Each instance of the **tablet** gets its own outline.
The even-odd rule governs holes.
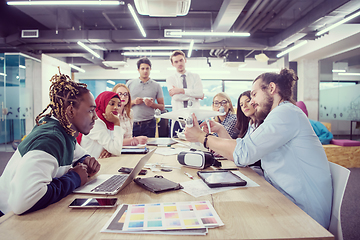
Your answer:
[[[144,154],[148,153],[149,149],[145,147],[146,148],[122,148],[121,153],[124,154]]]
[[[228,170],[218,170],[214,171],[198,171],[197,173],[200,178],[211,188],[217,187],[238,186],[244,186],[248,183],[247,182],[241,178],[230,171]]]

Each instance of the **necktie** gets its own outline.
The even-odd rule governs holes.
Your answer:
[[[183,75],[180,76],[183,78],[183,88],[186,89],[187,88],[186,75],[183,74]],[[184,101],[183,104],[184,104],[184,108],[187,108],[188,102],[189,101]]]

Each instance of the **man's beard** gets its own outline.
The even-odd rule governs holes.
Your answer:
[[[267,95],[265,100],[263,104],[262,105],[262,109],[260,110],[256,109],[255,114],[255,116],[256,120],[263,121],[267,116],[270,112],[274,101],[274,98],[272,97],[267,93],[266,93]]]

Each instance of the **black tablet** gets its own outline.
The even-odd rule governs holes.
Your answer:
[[[214,171],[198,171],[197,173],[200,178],[211,188],[219,187],[236,186],[244,186],[248,183],[247,182],[235,174],[228,170],[218,170]]]

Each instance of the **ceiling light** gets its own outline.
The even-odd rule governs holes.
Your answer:
[[[76,66],[72,64],[68,64],[70,67],[80,72],[83,72],[84,74],[85,70]]]
[[[269,56],[268,58],[267,55],[263,53],[259,53],[261,54],[255,55],[255,59],[260,62],[267,62],[269,60]]]
[[[0,73],[0,76],[6,76],[8,75],[4,73]]]
[[[23,5],[30,5],[28,6],[35,5],[121,5],[119,4],[124,5],[124,2],[122,1],[11,1],[9,2],[8,0],[7,5],[18,5],[16,6]]]
[[[187,57],[190,58],[192,53],[194,42],[194,40],[191,40],[188,52]]]
[[[111,80],[107,80],[107,84],[108,83],[112,85],[115,85],[115,82]]]
[[[336,23],[320,31],[315,34],[317,36],[319,36],[340,25],[346,22],[351,20],[356,17],[360,16],[360,11],[358,11],[358,12],[351,15]]]
[[[146,37],[146,34],[136,14],[134,9],[130,3],[127,4],[127,5],[135,21],[143,36],[144,37]]]
[[[192,32],[174,31],[167,31],[167,33],[168,35],[176,37],[181,36],[213,36],[230,37],[246,37],[250,36],[250,33],[236,32]]]
[[[99,54],[94,51],[84,44],[81,42],[79,41],[76,43],[92,54],[96,57],[99,58],[101,58]]]
[[[172,54],[172,52],[125,52],[123,53],[122,54],[122,55],[127,56],[171,56]]]
[[[349,76],[360,76],[360,73],[338,73],[338,75]]]
[[[177,46],[173,45],[175,46],[147,46],[129,47],[124,47],[120,49],[125,50],[139,51],[143,50],[174,50],[176,49],[185,50],[189,48],[189,45],[183,46]]]
[[[346,72],[346,70],[334,69],[331,71],[334,73],[342,73]]]
[[[286,54],[304,45],[309,41],[306,40],[304,41],[300,42],[302,43],[297,44],[282,52],[276,55],[276,57],[280,58],[281,57]]]

